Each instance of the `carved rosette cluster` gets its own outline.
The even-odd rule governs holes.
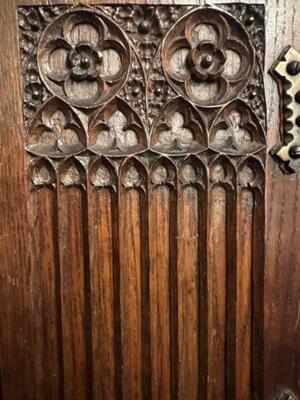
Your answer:
[[[235,6],[226,7],[227,12],[217,7],[151,6],[105,6],[93,7],[80,5],[73,7],[48,7],[49,18],[36,28],[27,22],[30,15],[43,15],[45,7],[20,8],[21,38],[27,31],[35,37],[35,51],[26,52],[21,42],[22,68],[33,59],[39,84],[47,94],[37,103],[30,118],[24,107],[25,122],[29,118],[26,140],[26,149],[33,159],[31,181],[38,186],[55,185],[58,181],[65,185],[84,185],[88,182],[95,187],[110,187],[114,189],[121,183],[125,187],[145,188],[147,175],[152,184],[184,185],[191,184],[206,187],[209,180],[213,183],[229,184],[233,187],[263,187],[263,168],[265,157],[266,138],[263,124],[265,113],[264,91],[261,68],[263,64],[262,51],[256,30],[255,42],[249,25],[260,26],[260,16],[249,6],[244,5],[239,15]],[[25,85],[24,99],[28,90]]]
[[[26,126],[32,118],[37,110],[50,95],[49,91],[47,90],[40,77],[37,64],[37,50],[39,41],[43,31],[48,24],[65,10],[65,7],[52,6],[54,7],[46,6],[44,7],[21,7],[18,9],[19,15],[20,39],[20,51],[21,65],[23,80],[23,88],[24,98],[23,102],[24,118],[24,122]]]
[[[126,6],[101,6],[100,8],[103,12],[109,14],[116,23],[122,27],[132,42],[146,70],[150,68],[154,56],[164,35],[182,15],[183,15],[191,8],[187,6],[175,6],[171,5],[161,6],[131,5]]]

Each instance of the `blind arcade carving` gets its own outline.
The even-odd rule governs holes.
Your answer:
[[[222,398],[236,399],[262,397],[261,343],[264,246],[264,193],[266,142],[266,118],[263,77],[264,61],[264,6],[228,4],[220,7],[116,5],[83,6],[19,7],[21,69],[23,74],[23,100],[25,143],[29,168],[29,189],[33,196],[32,207],[52,207],[53,223],[52,232],[58,239],[53,262],[56,275],[55,297],[60,314],[56,328],[63,356],[59,357],[56,378],[67,399],[105,398],[114,399],[197,399],[200,392],[211,399]],[[78,358],[73,358],[71,342],[77,350]]]

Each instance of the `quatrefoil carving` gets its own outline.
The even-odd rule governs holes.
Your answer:
[[[254,51],[248,34],[241,24],[227,13],[211,8],[204,8],[192,12],[183,18],[169,31],[164,40],[162,53],[163,67],[169,83],[177,93],[187,98],[196,104],[205,107],[219,106],[228,102],[237,96],[249,82],[254,65]]]
[[[91,12],[84,8],[78,7],[67,12],[52,22],[43,33],[38,50],[38,64],[42,79],[51,92],[74,106],[86,108],[95,107],[112,99],[125,83],[130,63],[130,47],[122,31],[109,19],[95,12]]]

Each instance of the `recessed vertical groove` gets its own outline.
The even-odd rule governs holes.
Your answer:
[[[237,246],[236,248],[237,216],[237,198],[235,189],[227,187],[226,194],[226,296],[226,321],[225,344],[225,377],[226,381],[225,385],[226,399],[231,400],[236,399],[235,383],[236,369],[236,307],[237,293],[236,254]]]
[[[253,312],[252,325],[252,355],[253,359],[252,366],[252,392],[254,398],[264,398],[264,343],[264,279],[265,257],[265,218],[264,195],[264,186],[262,194],[258,188],[254,188],[254,205],[253,228],[253,255],[252,278],[252,308]]]
[[[252,339],[253,297],[252,267],[253,261],[252,252],[253,254],[253,222],[254,200],[253,191],[244,186],[239,185],[237,192],[237,228],[236,239],[237,245],[236,276],[236,305],[235,309],[236,317],[236,324],[235,341],[236,345],[235,354],[235,395],[236,399],[251,399],[251,379],[252,357],[251,343]]]
[[[150,261],[149,238],[149,195],[149,184],[147,180],[145,193],[141,191],[141,244],[142,248],[141,259],[142,257],[141,263],[142,269],[141,274],[142,283],[141,285],[142,297],[141,305],[142,323],[142,382],[143,400],[151,400],[151,337],[150,314]]]
[[[142,275],[141,255],[143,250],[141,246],[141,193],[145,179],[143,167],[135,159],[121,165],[120,174],[120,188],[121,206],[119,210],[120,214],[120,262],[121,332],[122,356],[122,384],[123,398],[126,400],[137,400],[142,398],[143,385],[142,366],[142,322],[141,307],[142,295],[141,291]]]
[[[210,185],[209,201],[208,222],[209,233],[208,238],[208,253],[207,274],[208,296],[207,307],[208,311],[207,324],[207,332],[208,354],[207,361],[208,365],[207,384],[207,400],[226,399],[226,360],[225,356],[226,348],[226,279],[227,247],[226,226],[227,188],[223,183],[218,181]]]
[[[80,163],[71,158],[70,161],[62,166],[58,184],[59,196],[59,212],[58,216],[60,249],[60,267],[62,330],[64,366],[64,396],[66,400],[88,400],[89,384],[87,376],[89,366],[88,361],[87,347],[88,341],[86,328],[87,318],[86,311],[85,288],[86,258],[85,241],[86,237],[85,226],[86,222],[84,208],[86,206],[84,188],[85,183],[84,170]]]
[[[188,398],[191,400],[198,400],[198,392],[200,375],[199,370],[199,364],[200,358],[199,354],[200,338],[199,321],[201,317],[199,297],[200,290],[199,267],[199,220],[200,216],[199,191],[196,184],[192,182],[179,185],[178,191],[179,193],[178,202],[178,268],[178,373],[178,396],[179,400],[184,400]]]
[[[120,228],[121,186],[120,179],[118,179],[117,192],[116,192],[111,189],[112,203],[112,225],[113,233],[112,231],[113,245],[113,297],[114,319],[114,347],[115,369],[115,400],[123,400],[122,373],[123,358],[122,355],[121,330],[121,309],[120,286],[121,283],[120,278]]]
[[[207,187],[206,189],[200,188],[199,191],[198,221],[199,243],[198,248],[199,270],[198,280],[199,278],[198,306],[200,314],[198,332],[199,330],[199,370],[198,393],[198,399],[207,400],[207,394],[208,384],[207,380],[208,374],[208,279],[207,271],[208,261],[207,253],[208,249],[208,205],[209,197]]]
[[[88,177],[86,175],[86,188],[82,195],[83,195],[83,233],[84,237],[83,241],[84,263],[84,298],[85,320],[85,336],[86,358],[86,375],[87,395],[87,399],[93,399],[93,360],[92,337],[92,322],[91,299],[91,283],[90,270],[91,266],[90,261],[90,251],[89,228],[89,207],[90,185]]]
[[[57,175],[56,177],[55,199],[54,206],[54,216],[53,223],[54,227],[53,234],[53,241],[55,248],[55,257],[56,261],[55,276],[55,288],[56,310],[56,325],[58,348],[57,350],[58,354],[59,378],[59,400],[64,400],[64,368],[63,345],[62,316],[62,310],[61,287],[61,273],[60,250],[60,241],[56,239],[59,237],[59,223],[58,225],[59,205],[60,200],[59,191],[59,179]]]
[[[170,318],[170,368],[171,400],[178,400],[178,364],[179,360],[178,355],[178,269],[177,261],[178,251],[178,194],[177,190],[178,186],[178,182],[176,182],[176,188],[170,190],[170,214],[169,237],[170,244],[169,253],[169,284]]]

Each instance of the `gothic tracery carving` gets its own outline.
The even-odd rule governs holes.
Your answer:
[[[248,163],[240,172],[240,165],[247,160],[257,167],[255,159],[264,164],[265,150],[265,106],[262,69],[264,62],[264,22],[262,6],[226,4],[222,7],[150,6],[137,5],[54,7],[19,7],[21,64],[24,75],[24,122],[27,127],[26,148],[32,157],[53,162],[53,169],[40,161],[32,171],[32,181],[35,185],[52,184],[59,181],[64,185],[83,184],[85,169],[89,171],[89,180],[93,187],[117,187],[116,174],[120,173],[122,185],[126,187],[143,187],[146,172],[154,185],[175,183],[175,175],[181,184],[204,185],[202,166],[210,170],[210,178],[213,182],[230,183],[235,176],[247,186],[253,184]],[[54,170],[59,171],[60,180],[53,180]],[[121,168],[126,158],[133,160]],[[174,176],[173,165],[178,171]],[[192,154],[194,159],[187,159]]]

